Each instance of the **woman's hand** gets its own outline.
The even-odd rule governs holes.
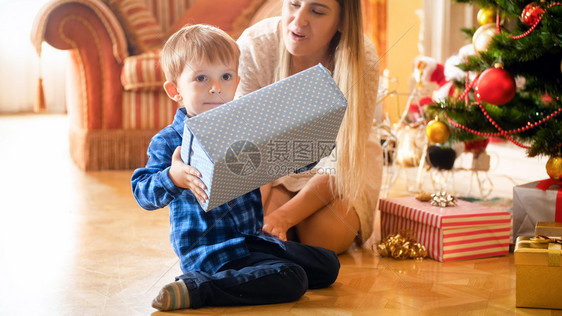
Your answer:
[[[283,241],[287,241],[287,237],[286,234],[289,228],[291,228],[290,224],[283,219],[284,218],[274,211],[268,215],[264,216],[264,223],[262,228],[262,232],[269,234],[278,238]]]
[[[184,163],[181,158],[181,146],[178,146],[174,151],[172,157],[171,166],[169,170],[169,176],[174,184],[178,187],[190,189],[198,200],[203,201],[209,200],[206,194],[204,191],[206,187],[200,179],[201,175],[196,169],[191,166]]]

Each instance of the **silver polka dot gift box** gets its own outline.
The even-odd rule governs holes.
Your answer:
[[[320,64],[315,66],[211,110],[186,120],[185,124],[181,156],[183,161],[197,169],[202,175],[201,179],[207,187],[206,193],[209,198],[206,202],[200,202],[202,209],[208,211],[272,181],[306,166],[334,153],[335,140],[347,107],[347,100],[327,70]]]

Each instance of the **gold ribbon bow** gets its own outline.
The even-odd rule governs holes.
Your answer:
[[[391,257],[395,259],[422,259],[427,257],[427,252],[426,247],[416,242],[414,238],[412,238],[410,233],[405,232],[399,232],[401,233],[390,234],[377,245],[377,252],[383,257]]]
[[[433,194],[423,193],[419,194],[416,198],[418,200],[424,202],[430,202],[431,205],[436,206],[442,207],[455,206],[457,205],[456,200],[456,198],[451,194],[446,193],[448,192],[441,191],[443,192],[438,192]]]
[[[531,241],[541,244],[549,243],[548,244],[547,252],[548,256],[548,266],[552,266],[557,267],[561,266],[562,248],[562,239],[550,238],[546,236],[542,235],[538,235],[538,236],[531,238]]]

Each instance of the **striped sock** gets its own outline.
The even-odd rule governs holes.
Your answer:
[[[189,293],[186,284],[181,280],[169,284],[163,287],[156,298],[152,301],[152,307],[153,307],[161,311],[165,311],[172,310],[188,308],[190,307],[190,302]]]

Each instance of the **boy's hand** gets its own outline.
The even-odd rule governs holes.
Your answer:
[[[184,163],[181,158],[181,146],[178,146],[174,151],[172,157],[171,166],[169,170],[169,176],[174,184],[178,187],[190,189],[198,200],[203,201],[209,200],[206,194],[204,191],[206,187],[200,179],[201,175],[196,169],[191,166]]]

